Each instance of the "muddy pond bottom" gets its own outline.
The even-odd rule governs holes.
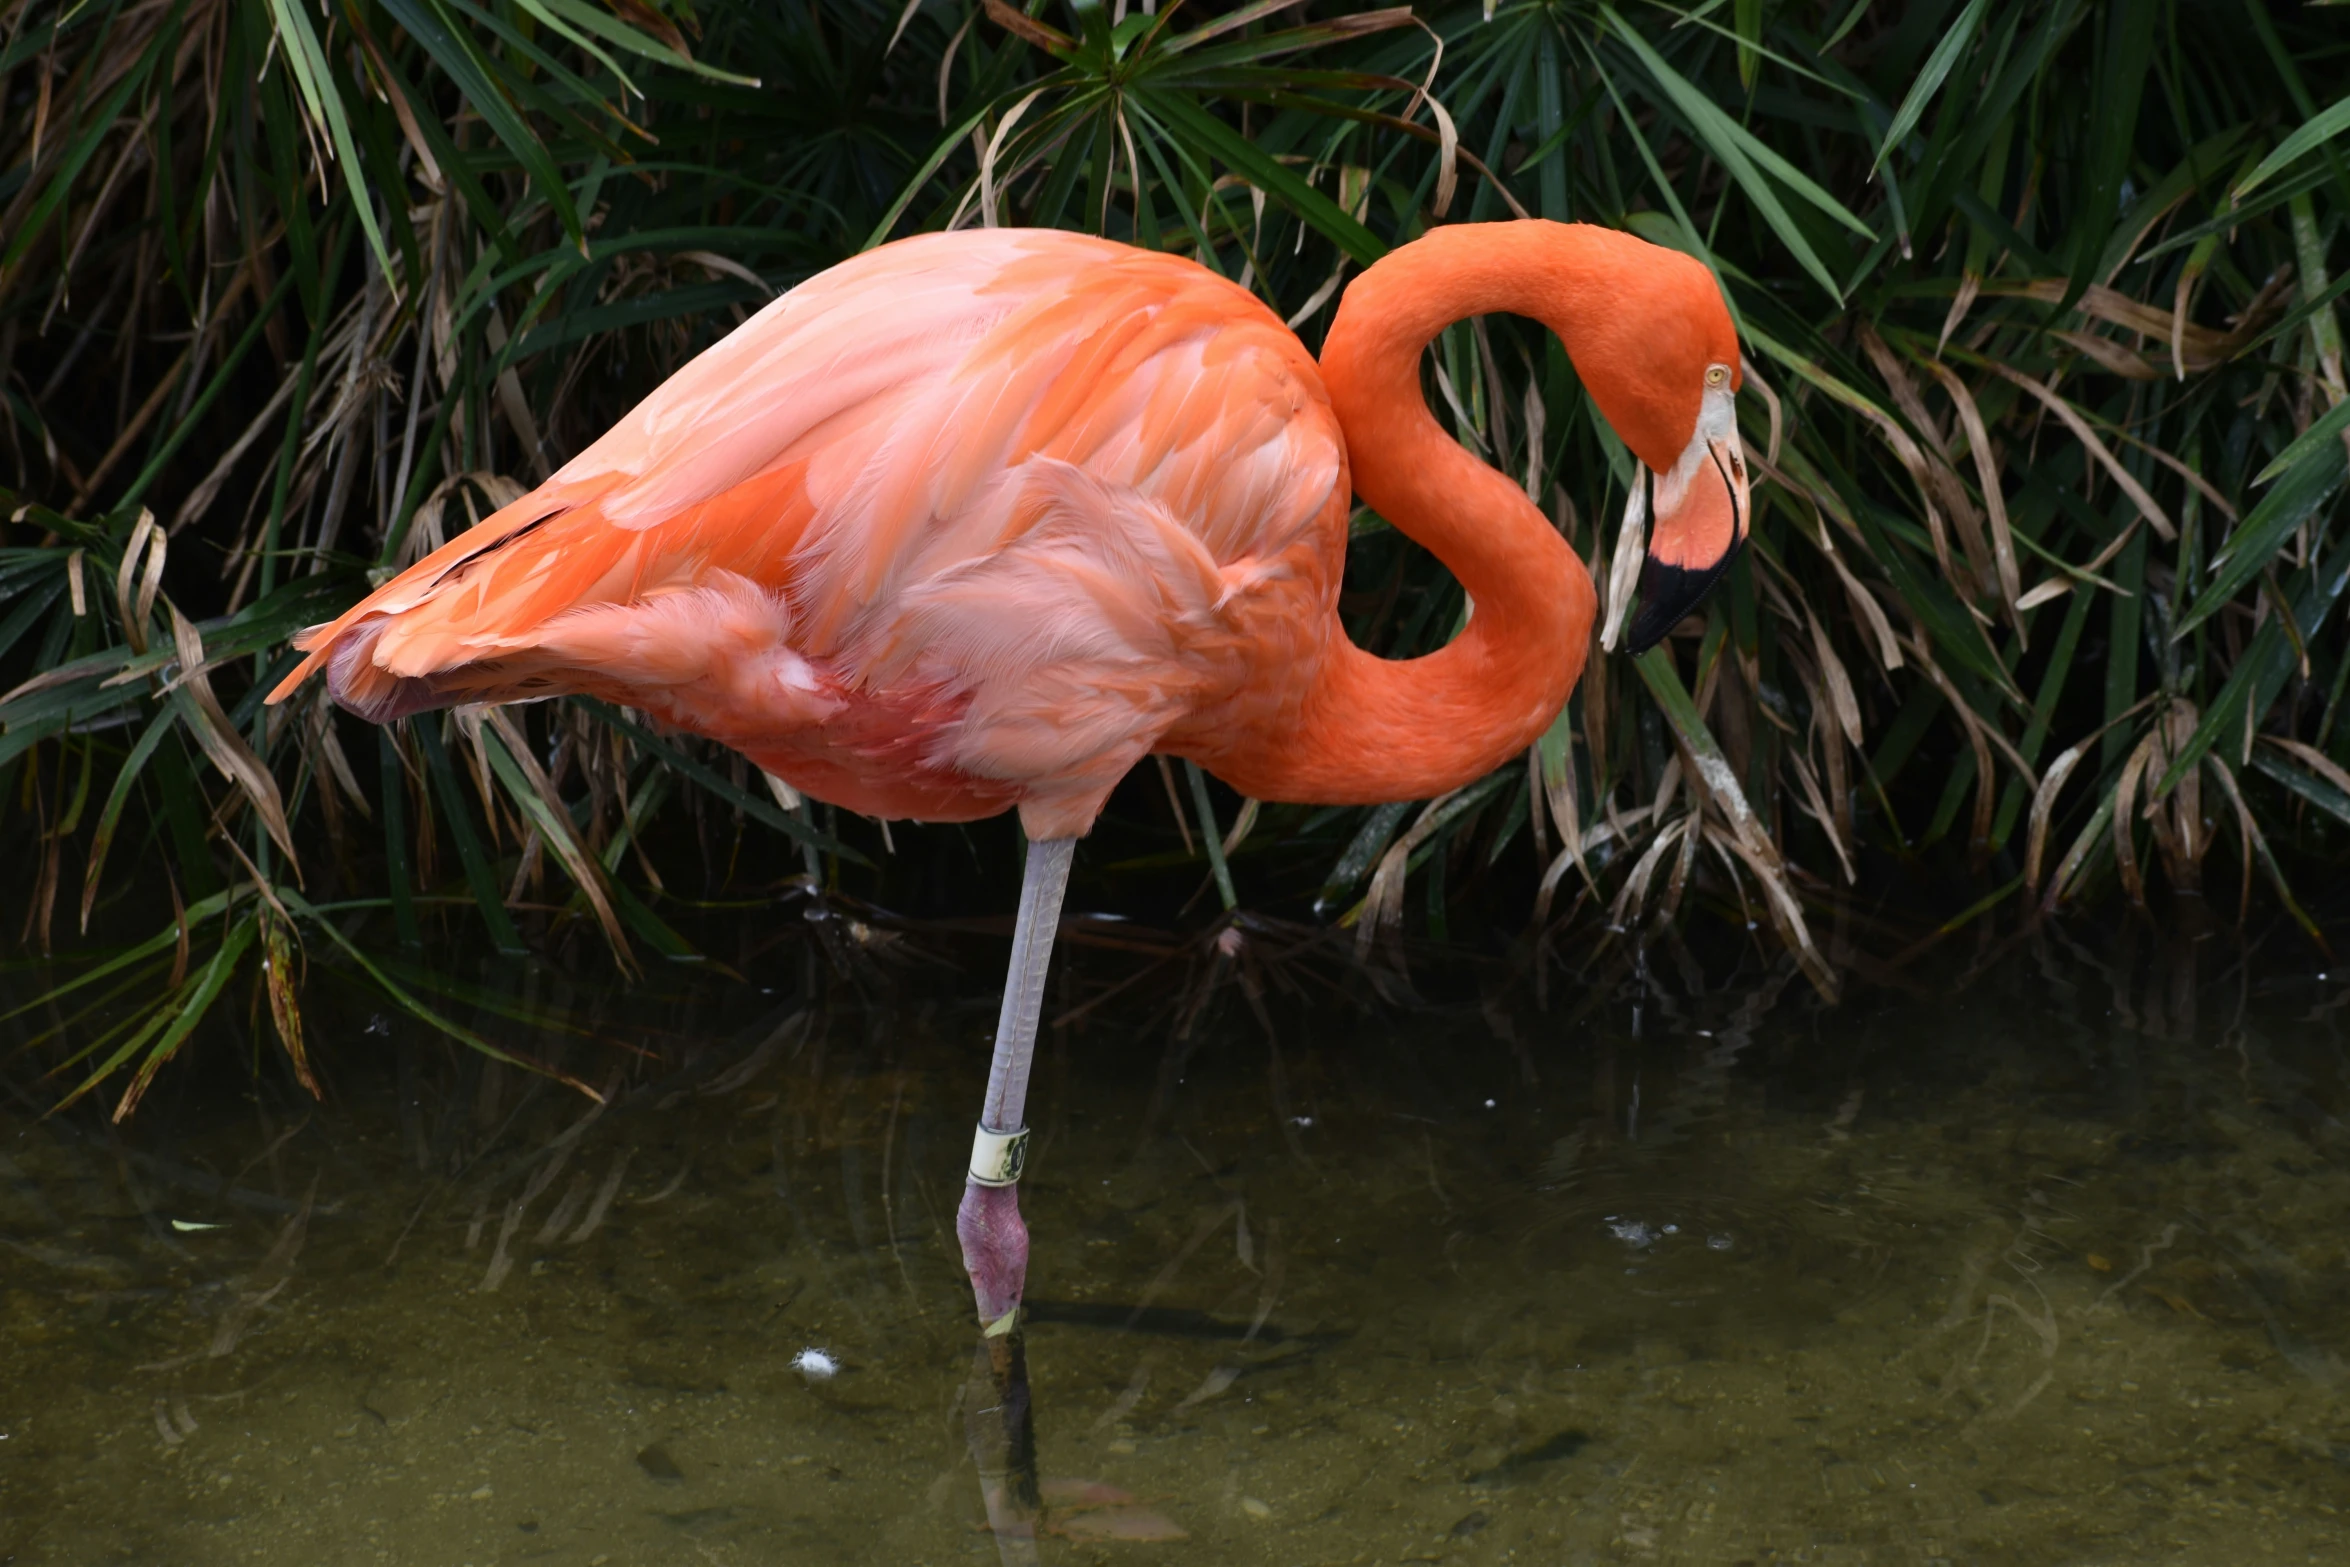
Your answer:
[[[711,985],[579,1008],[579,1037],[535,1046],[600,1079],[606,1106],[350,1004],[325,1104],[241,1067],[169,1077],[121,1130],[20,1072],[0,1106],[0,1562],[12,1564],[633,1564],[1892,1562],[2079,1563],[2342,1561],[2350,1528],[2350,1175],[2340,982],[2283,970],[2261,978],[2209,944],[2114,965],[2021,950],[1992,969],[1824,1007],[1788,971],[1753,969],[1708,989],[1536,997],[1496,976],[1455,1004],[1361,1012],[1319,979],[1115,1024],[1104,1011],[1048,1036],[1033,1098],[1026,1408],[1039,1512],[1033,1540],[990,1529],[986,1491],[1018,1482],[985,1439],[1004,1387],[977,1335],[951,1229],[994,997],[925,979],[784,995]]]

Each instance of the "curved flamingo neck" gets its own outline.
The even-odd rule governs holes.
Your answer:
[[[1229,782],[1265,797],[1345,803],[1428,798],[1480,777],[1538,738],[1571,694],[1588,652],[1597,599],[1585,565],[1517,485],[1461,447],[1432,418],[1420,389],[1419,355],[1441,329],[1467,317],[1502,311],[1538,319],[1558,335],[1588,377],[1585,355],[1615,360],[1623,336],[1609,275],[1629,260],[1618,234],[1577,225],[1528,221],[1445,227],[1377,262],[1350,286],[1323,349],[1321,369],[1346,440],[1355,493],[1454,572],[1474,604],[1468,626],[1448,646],[1422,657],[1393,662],[1360,650],[1335,624],[1297,729],[1279,738],[1244,778],[1225,768]]]

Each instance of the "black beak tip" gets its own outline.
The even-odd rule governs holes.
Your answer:
[[[1662,641],[1680,621],[1697,608],[1713,585],[1725,574],[1745,542],[1739,538],[1714,564],[1695,570],[1668,565],[1650,559],[1643,561],[1637,599],[1637,610],[1627,633],[1627,651],[1634,656],[1641,655]]]

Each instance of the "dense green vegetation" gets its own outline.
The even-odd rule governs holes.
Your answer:
[[[780,289],[893,234],[988,221],[1081,227],[1193,256],[1258,290],[1313,343],[1347,274],[1432,224],[1525,213],[1626,226],[1716,268],[1749,344],[1746,441],[1761,474],[1755,543],[1704,614],[1644,660],[1602,660],[1534,756],[1444,800],[1347,813],[1266,807],[1142,769],[1088,853],[1111,896],[1175,869],[1225,902],[1351,920],[1364,951],[1401,924],[1445,935],[1469,897],[1513,931],[1596,910],[1621,931],[1704,904],[1768,924],[1829,991],[1839,954],[1814,934],[1851,887],[1907,883],[1947,909],[2196,891],[2210,874],[2221,911],[2281,904],[2350,818],[2343,489],[2350,422],[2334,271],[2350,202],[2350,35],[2328,11],[2200,0],[1568,0],[1407,8],[820,0],[706,7],[642,0],[0,0],[0,849],[12,994],[71,980],[15,1025],[77,1086],[129,1071],[126,1106],[222,996],[270,1015],[303,1073],[297,956],[365,977],[440,1019],[400,952],[437,933],[591,963],[687,957],[696,903],[769,898],[790,871],[925,914],[999,910],[1009,883],[973,875],[984,833],[879,826],[777,798],[732,756],[584,700],[367,730],[319,702],[263,710],[290,634],[538,480],[674,367]],[[1522,481],[1609,582],[1629,467],[1554,342],[1500,318],[1453,329],[1431,355],[1430,396],[1464,442]],[[1358,640],[1395,655],[1438,645],[1460,622],[1459,589],[1419,550],[1362,516],[1346,605]]]

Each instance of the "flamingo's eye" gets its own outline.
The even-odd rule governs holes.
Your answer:
[[[1726,383],[1728,373],[1726,368],[1720,365],[1715,365],[1708,368],[1705,375],[1706,384],[1710,387],[1719,387]]]

